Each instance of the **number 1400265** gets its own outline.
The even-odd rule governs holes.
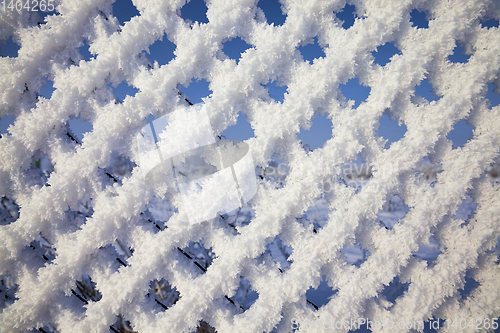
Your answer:
[[[0,0],[0,9],[4,11],[9,11],[7,10],[13,11],[15,10],[19,12],[24,11],[28,11],[35,12],[40,11],[44,12],[49,11],[54,11],[55,9],[54,4],[54,0]]]

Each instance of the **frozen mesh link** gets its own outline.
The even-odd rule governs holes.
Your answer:
[[[202,318],[221,332],[289,331],[293,320],[304,323],[342,322],[363,317],[376,321],[420,321],[439,316],[498,317],[498,296],[486,297],[499,282],[498,265],[489,252],[500,232],[498,220],[498,190],[487,181],[484,171],[497,156],[500,139],[500,107],[488,109],[483,95],[487,84],[496,80],[500,69],[500,29],[480,27],[479,18],[500,18],[499,6],[493,1],[425,1],[417,4],[430,18],[429,29],[412,28],[408,15],[415,7],[414,1],[355,1],[359,19],[346,31],[333,17],[345,5],[344,1],[287,1],[283,4],[288,19],[278,28],[263,22],[255,1],[217,1],[207,4],[209,23],[188,25],[177,13],[185,1],[133,1],[141,13],[119,29],[110,13],[112,1],[57,1],[59,14],[40,27],[27,28],[29,17],[1,13],[1,40],[15,33],[23,43],[17,59],[0,59],[0,114],[17,116],[11,135],[0,139],[1,169],[8,179],[2,179],[0,192],[12,195],[20,204],[20,218],[14,223],[0,228],[0,271],[13,276],[19,285],[18,298],[2,312],[1,328],[6,331],[29,329],[43,322],[58,323],[63,332],[105,331],[120,313],[141,333],[168,329],[173,332],[191,331]],[[179,213],[172,216],[164,230],[152,235],[135,223],[153,194],[138,169],[113,192],[101,185],[96,170],[106,166],[114,148],[138,162],[134,138],[139,134],[149,113],[159,116],[185,106],[176,86],[199,78],[209,81],[213,94],[204,100],[216,135],[235,122],[238,111],[246,113],[257,136],[247,141],[257,164],[262,165],[276,152],[292,166],[283,189],[272,189],[259,182],[258,193],[252,204],[257,216],[234,237],[223,232],[214,220],[190,226]],[[84,270],[103,265],[96,255],[100,248],[113,243],[119,234],[135,249],[126,266],[113,273],[95,268],[93,279],[103,298],[88,305],[84,315],[58,307]],[[375,168],[372,179],[359,191],[334,183],[328,200],[331,211],[327,223],[316,235],[296,221],[322,193],[317,185],[340,174],[338,166],[360,155]],[[211,244],[217,257],[203,276],[180,265],[176,248],[203,237]],[[319,112],[329,115],[336,130],[323,147],[306,154],[295,135]],[[19,259],[24,248],[40,233],[56,239],[57,259],[38,270]],[[174,307],[153,315],[144,299],[151,280],[165,278],[182,294]],[[391,231],[377,225],[376,214],[393,191],[401,193],[411,210]],[[266,247],[266,241],[278,236],[293,247],[293,263],[284,274],[260,258]],[[163,36],[176,43],[175,59],[162,67],[148,69],[138,55]],[[82,112],[90,116],[94,129],[76,149],[63,142],[61,124]],[[386,150],[374,130],[386,109],[409,128],[404,138]],[[50,187],[30,187],[29,166],[37,149],[49,155],[56,169],[49,179]],[[66,231],[63,210],[79,201],[93,198],[94,213],[78,231]],[[243,313],[224,299],[236,290],[240,276],[245,275],[260,296],[252,307]],[[338,85],[356,77],[371,90],[368,100],[355,109],[345,102]],[[432,235],[449,245],[431,269],[411,255]],[[317,286],[323,274],[337,293],[318,312],[306,304],[305,293],[312,286]],[[459,119],[466,119],[477,128],[472,141],[456,150],[443,138]],[[450,217],[471,186],[475,192],[478,209],[468,228]],[[411,282],[408,292],[389,310],[376,298],[395,277]],[[429,154],[444,167],[434,187],[415,176],[416,165]],[[238,36],[253,46],[242,55],[239,63],[218,58],[223,42]],[[372,249],[369,258],[359,267],[349,266],[339,252],[346,244],[361,243]],[[297,57],[297,46],[316,36],[327,56],[310,64]],[[382,68],[372,64],[370,52],[390,41],[403,51]],[[441,98],[433,103],[413,103],[414,87],[426,77]],[[106,85],[125,81],[140,91],[119,105],[111,99]],[[458,298],[459,280],[471,268],[481,286],[465,300]],[[24,85],[36,91],[47,76],[53,77],[56,90],[49,100],[29,98]],[[458,41],[474,51],[466,65],[451,64],[446,60]],[[272,101],[262,85],[277,80],[288,87],[283,104]],[[67,61],[86,38],[97,59],[72,64]],[[462,253],[456,242],[467,245],[467,254]],[[448,285],[433,284],[437,276]]]

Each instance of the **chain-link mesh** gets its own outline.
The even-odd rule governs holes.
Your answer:
[[[29,11],[0,11],[0,38],[12,36],[22,45],[16,58],[0,58],[0,117],[13,116],[16,122],[0,140],[0,190],[6,218],[0,230],[0,272],[5,300],[0,327],[6,332],[50,327],[60,332],[122,331],[155,332],[217,331],[228,332],[350,331],[370,320],[373,331],[407,331],[430,319],[471,319],[482,326],[466,326],[464,331],[475,331],[500,315],[500,288],[497,240],[500,234],[498,181],[494,172],[500,141],[500,106],[490,107],[485,95],[491,82],[498,90],[500,63],[500,30],[481,26],[486,19],[500,20],[500,6],[496,0],[388,1],[352,0],[358,19],[346,30],[337,16],[347,1],[282,1],[287,20],[280,26],[269,25],[255,0],[207,1],[208,24],[187,22],[180,16],[183,0],[133,0],[140,14],[121,26],[112,14],[112,1],[101,0],[55,1],[55,13],[39,23]],[[256,135],[247,141],[257,168],[257,193],[244,210],[190,226],[166,188],[151,189],[139,169],[135,138],[152,113],[156,118],[188,105],[178,85],[187,86],[191,80],[205,79],[213,93],[203,100],[216,136],[235,123],[239,112],[244,112]],[[305,150],[296,135],[320,114],[332,121],[332,138],[314,151]],[[376,130],[384,113],[408,128],[404,137],[387,148]],[[161,38],[176,44],[175,57],[166,65],[151,64],[147,57],[148,47]],[[354,78],[370,89],[369,97],[356,108],[342,94],[339,86]],[[462,147],[456,147],[445,137],[462,118],[474,127],[474,136]],[[407,213],[389,226],[380,223],[379,213],[396,194]],[[369,167],[360,187],[349,186],[343,166],[359,158]],[[238,36],[251,46],[237,62],[222,53],[222,43]],[[319,307],[306,297],[306,290],[318,287],[323,279],[334,292],[327,303]],[[374,63],[372,52],[389,41],[401,51],[383,67]],[[311,62],[304,61],[297,48],[315,37],[326,55]],[[66,126],[73,117],[90,121],[94,129],[80,143]],[[438,257],[429,262],[414,254],[431,238],[440,248]],[[415,97],[415,87],[426,78],[439,98],[431,102]],[[125,82],[139,91],[117,103],[110,87]],[[282,103],[272,100],[265,85],[273,81],[288,88]],[[286,177],[270,179],[263,174],[272,161],[286,165]],[[457,218],[456,210],[467,197],[478,205],[467,220]],[[415,9],[427,13],[428,29],[411,26],[410,12]],[[452,63],[447,59],[458,43],[471,56],[466,63]],[[358,264],[349,263],[341,250],[356,245],[364,251]],[[320,198],[326,208],[325,219],[312,220],[308,214]],[[38,95],[44,80],[52,80],[55,88],[50,100]],[[95,57],[86,62],[78,52],[85,40]],[[462,290],[469,279],[477,284],[468,295]],[[42,157],[53,165],[51,173],[40,167]],[[405,287],[394,295],[386,290],[400,286]],[[276,259],[275,251],[285,257],[280,265]],[[112,167],[117,155],[123,167]],[[164,221],[154,217],[163,208]],[[455,329],[444,323],[443,331]]]

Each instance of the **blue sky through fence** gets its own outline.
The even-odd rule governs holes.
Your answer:
[[[312,149],[323,146],[324,142],[330,138],[332,133],[332,122],[324,116],[319,115],[313,120],[310,130],[302,129],[297,136]],[[174,57],[175,45],[165,36],[150,46],[148,57],[152,63],[157,62],[160,66],[169,63]],[[388,115],[384,115],[380,120],[378,134],[388,140],[387,146],[403,137],[406,131],[404,124],[400,125],[395,121],[390,119]],[[341,92],[346,98],[354,101],[354,107],[358,106],[368,97],[370,89],[360,84],[356,77],[340,85]],[[209,22],[206,15],[207,8],[204,0],[191,0],[181,10],[182,17],[187,21],[205,23]],[[286,18],[282,11],[278,0],[259,0],[258,5],[264,12],[268,23],[279,27],[285,22]],[[209,84],[206,80],[192,81],[187,87],[181,86],[180,90],[194,103],[202,103],[202,98],[210,96]],[[253,130],[240,112],[237,124],[227,129],[223,133],[227,138],[237,140],[244,140],[254,136]],[[140,14],[130,0],[117,0],[113,5],[113,14],[118,20],[122,26],[133,17]],[[472,136],[472,127],[465,121],[460,121],[455,128],[447,137],[457,146],[461,146]],[[402,52],[392,43],[385,43],[372,52],[376,64],[383,66],[387,64],[392,56]],[[252,47],[239,38],[235,38],[223,44],[223,52],[229,57],[238,62],[242,52]],[[316,38],[309,44],[298,48],[305,61],[313,62],[317,58],[325,56],[323,49],[319,46]],[[336,15],[339,20],[343,21],[342,25],[346,30],[353,25],[356,19],[355,6],[347,5]],[[427,80],[423,80],[416,88],[415,94],[429,101],[435,101],[440,98],[434,94],[431,84]],[[92,130],[92,125],[87,122],[82,122],[78,119],[73,119],[68,122],[72,130],[81,141],[84,133]],[[138,90],[129,86],[125,81],[115,87],[110,86],[118,99],[122,101],[128,95],[133,96]],[[276,82],[269,82],[266,86],[270,96],[278,102],[283,102],[284,97],[287,87],[276,86]],[[0,45],[1,56],[16,57],[19,46],[10,38]],[[425,13],[414,10],[411,13],[411,23],[418,28],[427,28],[428,24]],[[466,63],[470,56],[465,53],[461,46],[457,45],[449,59],[453,63]],[[487,97],[491,102],[491,106],[499,105],[500,101],[500,95],[493,92],[493,85],[489,83]],[[52,81],[48,80],[41,89],[40,95],[49,99],[53,91]],[[14,118],[10,116],[0,119],[0,133],[7,133],[8,126],[14,122]],[[87,61],[94,57],[88,50],[89,46],[85,42],[79,49],[83,59]],[[483,27],[498,27],[498,21],[490,20],[481,23]],[[39,21],[43,23],[43,18],[51,13],[41,13]]]

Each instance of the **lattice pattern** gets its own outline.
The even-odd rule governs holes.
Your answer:
[[[255,0],[215,0],[207,4],[209,24],[187,24],[178,14],[184,0],[133,0],[140,14],[120,28],[111,13],[111,0],[68,1],[57,2],[58,15],[47,17],[47,23],[36,27],[27,13],[1,12],[0,32],[3,39],[15,33],[23,43],[17,58],[0,58],[0,116],[14,115],[15,124],[1,141],[0,193],[20,205],[19,219],[0,228],[0,272],[19,285],[15,300],[1,312],[2,331],[22,331],[49,323],[62,332],[107,331],[117,317],[138,332],[183,332],[212,326],[219,332],[287,332],[306,323],[346,322],[363,317],[375,321],[424,321],[430,318],[494,318],[500,315],[500,269],[495,246],[500,233],[498,184],[491,182],[486,171],[497,157],[500,140],[500,107],[490,108],[484,96],[487,83],[498,81],[500,66],[500,30],[481,27],[480,20],[500,18],[498,1],[477,0],[467,1],[353,0],[359,19],[346,31],[335,16],[347,1],[283,1],[287,17],[283,26],[268,25]],[[104,171],[114,152],[138,161],[134,139],[150,113],[159,116],[186,105],[176,86],[187,85],[192,78],[208,80],[213,94],[204,100],[216,135],[235,122],[239,111],[246,114],[256,135],[248,141],[256,164],[264,169],[273,155],[291,168],[282,186],[259,178],[257,196],[250,202],[255,213],[250,223],[231,227],[220,218],[190,226],[175,210],[160,232],[153,232],[145,212],[154,195],[164,195],[149,188],[138,168],[111,186]],[[321,112],[333,121],[332,138],[321,148],[306,153],[295,134]],[[358,190],[337,181],[326,194],[318,185],[341,174],[341,166],[359,155],[372,167],[372,177]],[[384,111],[407,126],[406,136],[386,149],[375,131]],[[410,210],[392,229],[382,227],[376,215],[393,194],[399,194]],[[165,66],[148,66],[144,51],[162,36],[176,44],[175,58]],[[292,248],[291,266],[282,273],[263,251],[276,236]],[[354,77],[372,90],[366,101],[356,108],[340,94],[339,85]],[[208,258],[206,273],[193,265],[179,249],[199,240],[216,255]],[[336,293],[327,304],[316,310],[306,301],[305,291],[319,284],[323,275]],[[317,230],[300,218],[321,194],[329,205],[328,220]],[[157,281],[168,281],[168,293],[177,290],[181,298],[159,311],[147,290]],[[461,118],[475,127],[473,139],[455,150],[445,136]],[[90,120],[94,127],[80,145],[67,139],[66,123],[72,116]],[[246,312],[231,303],[243,275],[259,296]],[[222,42],[238,36],[253,47],[242,54],[239,64],[221,54]],[[431,266],[412,254],[433,235],[443,251]],[[303,61],[296,48],[316,36],[326,56],[311,63]],[[29,244],[41,233],[55,257],[43,264],[31,258]],[[391,41],[402,51],[383,67],[373,64],[372,50]],[[83,291],[95,284],[97,291],[78,294],[81,299],[90,294],[85,307],[75,311],[71,292],[84,273],[91,277]],[[340,251],[345,245],[357,243],[370,253],[359,266],[349,264]],[[383,300],[380,292],[396,278],[409,283],[408,290],[392,303]],[[478,206],[468,223],[454,218],[454,211],[468,192]],[[107,84],[124,81],[140,90],[117,105]],[[413,98],[415,86],[427,77],[440,99],[431,103]],[[443,169],[432,184],[416,169],[425,156]],[[275,80],[288,87],[283,104],[274,102],[267,94],[265,84]],[[458,41],[473,55],[466,64],[451,64],[447,59]],[[408,14],[415,8],[425,11],[430,19],[428,30],[412,27]],[[119,270],[110,246],[117,238],[135,251],[122,255],[123,266]],[[46,180],[31,163],[44,155],[50,159],[55,169]],[[56,90],[49,100],[36,96],[44,78],[53,79]],[[467,271],[480,285],[464,300],[460,292]],[[96,58],[81,62],[77,48],[87,39]],[[93,211],[81,208],[91,200]]]

